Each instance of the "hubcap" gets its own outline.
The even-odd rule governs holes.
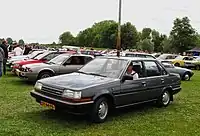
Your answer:
[[[189,75],[187,74],[185,74],[185,78],[184,76],[185,80],[189,80]]]
[[[102,102],[99,106],[99,110],[98,113],[100,119],[105,119],[106,115],[107,117],[108,109],[108,104],[106,102]]]
[[[167,92],[166,91],[163,95],[162,100],[164,105],[167,105],[169,103],[170,99],[169,93]]]
[[[41,79],[51,77],[47,74],[45,74],[41,76]]]

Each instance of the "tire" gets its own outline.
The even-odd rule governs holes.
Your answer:
[[[158,99],[157,102],[157,106],[160,107],[166,107],[170,104],[171,98],[172,97],[168,90],[165,90]]]
[[[190,81],[190,77],[191,79],[190,74],[190,73],[187,72],[183,75],[182,80],[186,81]]]
[[[180,64],[179,63],[175,63],[174,66],[180,67]]]
[[[91,115],[91,121],[95,123],[101,123],[105,122],[105,121],[107,118],[109,108],[108,101],[105,97],[100,97],[102,98],[97,99],[94,104],[92,108]]]
[[[38,81],[40,79],[49,78],[47,77],[52,77],[54,75],[50,72],[46,71],[47,72],[41,72],[38,77]]]

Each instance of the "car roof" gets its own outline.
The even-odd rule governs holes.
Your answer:
[[[105,57],[107,56],[103,56],[99,58],[101,58],[115,59],[126,60],[130,61],[139,60],[150,60],[157,61],[157,60],[152,58],[148,58],[134,57],[121,57],[113,56],[109,56]]]
[[[94,58],[94,57],[90,55],[80,54],[79,53],[73,54],[69,53],[66,53],[58,55],[61,56],[63,55],[64,57],[65,55],[72,56],[85,56]]]
[[[126,51],[121,53],[130,54],[136,54],[147,55],[152,56],[152,54],[145,53],[139,52],[132,52]]]

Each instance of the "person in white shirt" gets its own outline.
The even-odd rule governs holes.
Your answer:
[[[133,80],[135,80],[139,78],[138,73],[136,73],[133,69],[133,64],[131,63],[127,69],[126,74],[127,75],[133,76]]]
[[[14,56],[18,56],[23,55],[23,51],[19,46],[18,44],[13,51],[14,52]]]

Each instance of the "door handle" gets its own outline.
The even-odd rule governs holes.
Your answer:
[[[161,79],[161,83],[164,83],[164,79]]]
[[[142,82],[142,85],[145,86],[146,86],[146,82]]]

